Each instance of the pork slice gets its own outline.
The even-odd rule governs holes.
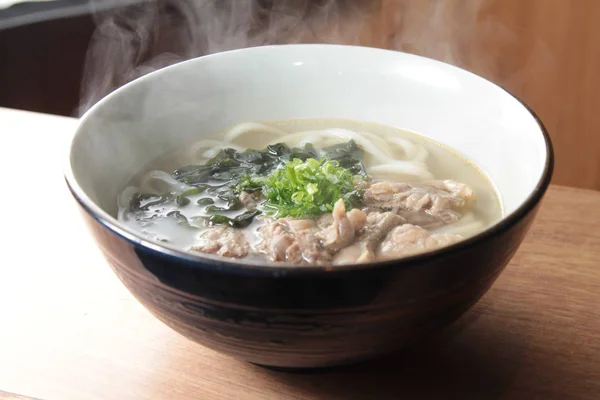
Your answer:
[[[463,239],[463,235],[453,234],[434,234],[421,227],[410,224],[406,224],[396,227],[390,231],[377,250],[377,259],[391,259],[398,258],[433,250],[455,243]]]
[[[371,212],[366,217],[366,223],[360,234],[357,238],[356,242],[340,250],[333,259],[333,264],[339,264],[358,263],[371,261],[375,259],[375,251],[377,247],[390,230],[399,225],[405,223],[406,220],[397,214],[392,212]]]
[[[365,213],[357,209],[353,209],[346,213],[344,201],[340,199],[334,206],[333,212],[325,214],[317,219],[304,219],[284,218],[270,221],[258,229],[260,240],[256,247],[256,251],[264,254],[273,261],[280,262],[288,262],[302,264],[330,263],[338,250],[352,244],[366,223],[367,217]]]
[[[386,209],[391,210],[405,219],[407,223],[420,226],[426,229],[432,229],[457,222],[462,216],[460,212],[452,210],[445,210],[434,213],[424,210],[417,211],[411,210],[387,208],[381,207],[382,208],[372,207],[365,207],[361,210],[367,214],[375,212],[381,212]]]
[[[248,255],[250,248],[246,238],[243,233],[229,226],[224,225],[213,227],[208,228],[197,235],[197,242],[190,250],[203,253],[214,254],[226,257],[238,258],[242,258]]]
[[[442,181],[432,181],[417,183],[389,182],[387,181],[375,183],[365,190],[364,201],[366,209],[392,211],[396,212],[405,218],[410,224],[422,226],[429,229],[456,222],[462,217],[460,211],[472,201],[474,197],[472,190],[465,184],[449,180]]]
[[[417,183],[390,182],[386,181],[375,183],[365,190],[364,199],[365,206],[375,208],[387,210],[397,210],[428,211],[431,213],[437,213],[443,211],[460,209],[473,199],[473,192],[467,185],[449,180],[443,181],[432,181]]]
[[[348,246],[353,243],[358,232],[362,229],[366,222],[366,214],[362,211],[357,209],[353,209],[346,214],[345,204],[341,198],[335,204],[331,216],[331,223],[321,231],[316,233],[316,237],[321,241],[323,247],[330,250],[336,251]],[[330,221],[330,217],[323,217],[328,221]],[[323,226],[322,222],[317,226]]]
[[[423,210],[419,211],[407,210],[398,210],[397,213],[406,219],[407,223],[420,226],[426,229],[433,229],[456,222],[461,218],[461,214],[459,212],[452,210],[443,210],[433,213]]]
[[[326,262],[331,260],[331,254],[323,249],[315,235],[318,230],[317,225],[315,220],[307,219],[302,219],[282,218],[277,220],[270,221],[258,229],[260,240],[256,246],[256,251],[264,254],[273,261],[278,262],[287,262],[301,264]]]

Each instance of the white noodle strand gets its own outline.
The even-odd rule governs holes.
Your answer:
[[[134,186],[127,186],[120,194],[117,199],[118,207],[118,220],[127,220],[127,212],[129,209],[129,205],[134,194],[139,192],[139,188]]]
[[[141,180],[140,186],[144,192],[152,192],[156,193],[169,192],[182,192],[191,189],[192,187],[176,180],[169,174],[163,171],[158,170],[154,170],[147,173]]]
[[[134,186],[128,186],[121,192],[118,198],[118,206],[121,207],[128,207],[133,196],[136,192],[139,192],[139,188]]]
[[[307,144],[311,144],[318,147],[322,145],[323,139],[322,137],[315,135],[309,135],[303,139],[298,142],[295,146],[298,147],[303,147]]]
[[[374,144],[389,157],[394,157],[392,150],[393,150],[393,146],[390,146],[385,137],[368,132],[361,131],[359,134],[363,136]]]
[[[297,144],[308,136],[319,138],[319,140],[327,139],[328,135],[326,131],[322,130],[308,130],[310,131],[305,131],[288,134],[284,136],[274,140],[270,141],[267,145],[272,145],[283,142],[292,147],[297,146]]]
[[[359,133],[344,129],[331,129],[326,131],[341,138],[349,139],[353,139],[357,144],[361,146],[366,153],[370,153],[375,159],[382,161],[393,162],[393,159],[387,155],[381,150],[372,144],[372,142]]]
[[[230,142],[241,136],[251,132],[258,132],[256,131],[264,132],[272,134],[279,136],[283,136],[287,134],[286,132],[282,130],[272,126],[270,126],[255,122],[244,122],[236,125],[223,135],[223,140]]]
[[[188,150],[188,155],[189,159],[194,161],[198,159],[198,153],[202,150],[210,150],[215,155],[221,150],[227,148],[232,148],[239,152],[245,150],[241,147],[225,141],[216,140],[208,139],[204,139],[196,142],[192,144]],[[215,150],[216,148],[216,152],[211,150]]]
[[[411,141],[400,138],[392,137],[388,138],[388,142],[393,144],[402,149],[405,154],[407,159],[413,161],[425,162],[428,156],[428,151],[422,146]]]
[[[433,175],[418,163],[416,163],[405,161],[397,161],[393,163],[377,165],[369,168],[369,173],[375,175],[382,175],[380,174],[388,175],[392,174],[397,175],[402,175],[405,177],[414,177],[424,179],[433,179]]]

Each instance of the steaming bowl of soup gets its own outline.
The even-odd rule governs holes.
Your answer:
[[[156,71],[125,85],[101,100],[84,115],[72,143],[65,178],[100,249],[119,279],[149,311],[171,328],[204,346],[256,364],[275,367],[308,368],[348,364],[397,350],[455,321],[485,294],[516,252],[531,226],[553,172],[552,144],[540,121],[527,106],[498,86],[474,74],[440,62],[404,53],[363,47],[328,45],[283,45],[243,49],[197,58]]]

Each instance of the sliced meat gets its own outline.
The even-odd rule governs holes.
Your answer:
[[[327,213],[320,216],[317,221],[317,226],[320,230],[325,229],[330,226],[333,222],[334,221],[332,213]]]
[[[354,208],[347,213],[343,201],[339,200],[335,205],[332,213],[324,214],[318,219],[302,219],[284,218],[276,220],[272,220],[258,229],[260,240],[256,247],[256,251],[267,255],[272,261],[298,263],[327,263],[332,261],[335,252],[354,243],[357,236],[363,229],[367,220],[366,214],[360,210]]]
[[[294,236],[289,231],[289,229],[283,221],[277,221],[263,225],[258,230],[258,234],[262,237],[256,248],[257,251],[265,254],[274,261],[286,261],[286,249],[291,246],[294,240]]]
[[[406,222],[406,220],[397,214],[392,212],[370,212],[366,218],[366,224],[355,243],[340,250],[336,255],[333,261],[334,264],[342,264],[367,262],[375,259],[375,252],[378,246],[390,230],[397,226]]]
[[[378,259],[393,259],[428,251],[434,250],[457,242],[463,239],[463,236],[455,234],[433,234],[421,227],[410,224],[404,224],[391,230],[378,249],[377,256]]]
[[[431,181],[425,182],[426,185],[440,190],[449,192],[456,196],[464,199],[469,200],[473,197],[473,193],[472,189],[465,184],[451,180],[435,180]]]
[[[426,229],[432,229],[453,223],[458,221],[461,216],[458,212],[451,210],[444,210],[433,213],[423,210],[419,211],[407,210],[398,210],[397,213],[407,220],[405,221],[411,224],[420,226]]]
[[[250,248],[246,238],[242,232],[228,226],[211,227],[201,232],[197,237],[198,241],[196,245],[192,246],[191,249],[193,251],[211,254],[215,254],[226,257],[241,258],[248,255]]]
[[[335,203],[332,213],[331,224],[315,235],[320,240],[324,248],[336,251],[345,247],[353,243],[358,231],[362,229],[366,222],[366,215],[363,211],[353,208],[350,212],[346,213],[345,205],[342,198]],[[330,219],[326,217],[328,221]]]
[[[459,210],[466,206],[473,198],[473,192],[467,185],[449,180],[431,181],[419,183],[379,182],[373,184],[365,190],[364,203],[367,209],[393,211],[398,213],[407,219],[409,223],[430,228],[455,222],[461,217]]]
[[[247,209],[252,210],[256,209],[257,205],[261,202],[262,198],[262,191],[248,192],[242,191],[239,197],[240,201]]]
[[[332,256],[325,248],[324,250],[315,235],[318,230],[317,225],[315,220],[307,219],[298,219],[284,218],[269,222],[258,229],[258,233],[261,239],[256,247],[256,251],[264,254],[273,261],[279,262],[283,261],[293,263],[318,263],[330,261]]]
[[[357,232],[362,229],[365,225],[367,220],[367,214],[362,211],[358,209],[352,209],[351,211],[347,213],[347,218],[349,221],[354,231]]]

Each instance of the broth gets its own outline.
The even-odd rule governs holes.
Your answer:
[[[492,225],[502,217],[502,205],[492,183],[476,165],[447,147],[415,133],[376,124],[333,120],[292,120],[270,123],[242,123],[220,133],[202,138],[157,159],[132,178],[118,199],[118,219],[151,240],[167,243],[186,250],[254,261],[296,264],[333,264],[358,263],[406,256],[443,247],[472,236]]]

